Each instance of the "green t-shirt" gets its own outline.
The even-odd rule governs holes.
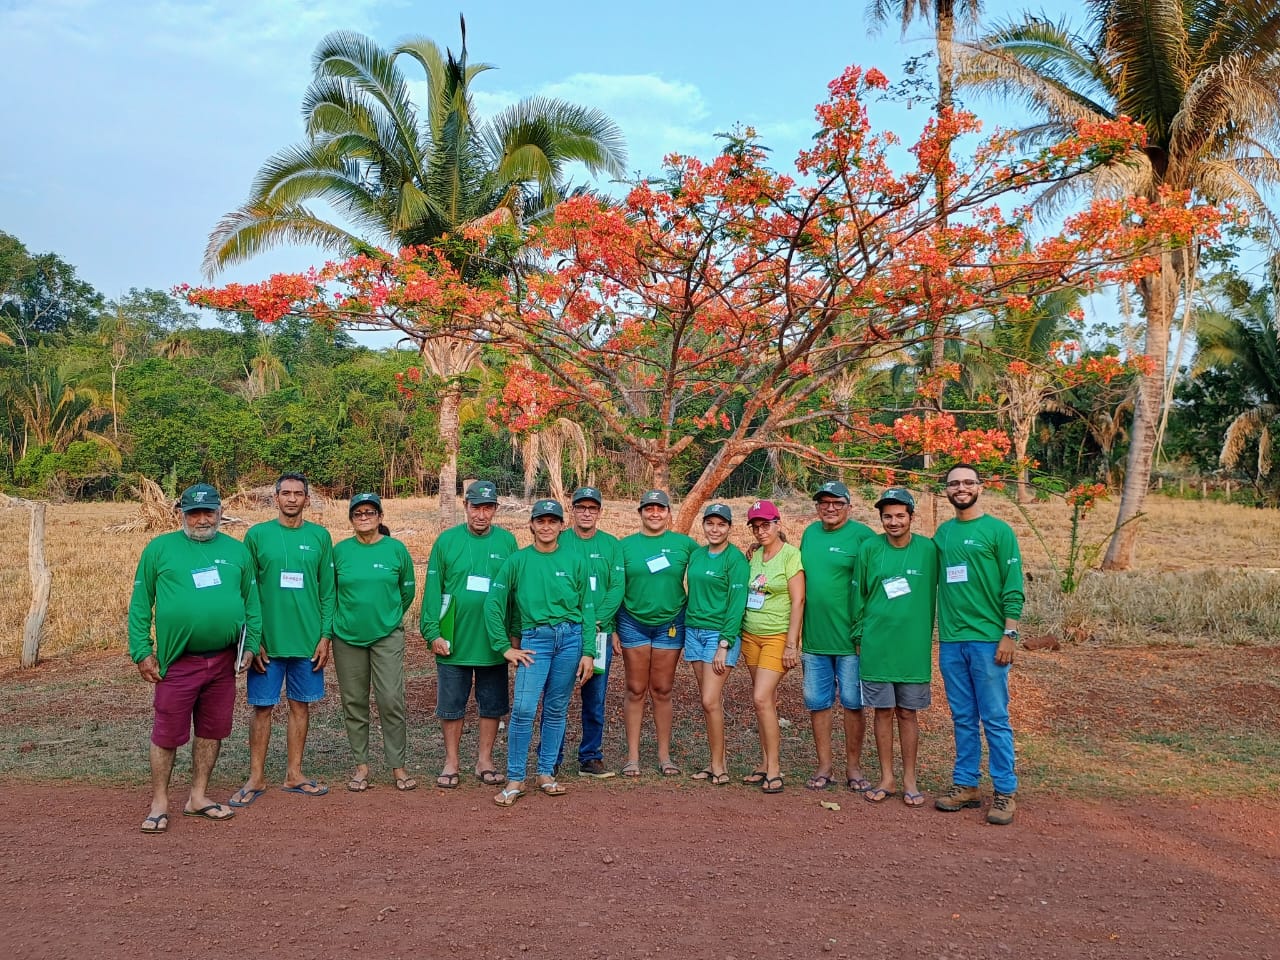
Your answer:
[[[656,536],[650,536],[640,532],[627,536],[620,541],[625,573],[625,585],[622,605],[634,619],[647,626],[657,626],[674,620],[686,603],[684,579],[689,559],[698,544],[691,538],[671,530]]]
[[[985,514],[975,519],[966,521],[951,519],[940,525],[933,538],[940,553],[941,564],[938,609],[939,638],[941,642],[964,641],[1000,641],[1007,620],[1020,620],[1024,601],[1022,563],[1016,536],[1009,524]]]
[[[506,618],[509,599],[514,599],[522,630],[568,622],[581,625],[582,655],[596,656],[595,615],[587,561],[579,551],[557,544],[557,549],[548,553],[540,552],[532,545],[519,550],[505,561],[494,580],[484,607],[485,620],[490,644],[500,655],[511,647]]]
[[[802,534],[800,549],[806,580],[806,601],[803,617],[803,648],[806,653],[825,655],[850,655],[854,653],[851,631],[853,625],[851,616],[853,571],[860,546],[875,535],[867,526],[857,521],[848,520],[835,531],[826,531],[820,522],[811,523]]]
[[[374,543],[364,544],[354,537],[339,542],[333,550],[336,585],[336,601],[333,626],[334,637],[354,646],[369,646],[401,627],[404,615],[412,604],[415,595],[416,581],[412,559],[405,545],[393,537],[383,536]]]
[[[686,573],[688,589],[688,602],[686,610],[686,627],[719,630],[721,638],[733,645],[739,641],[747,598],[747,584],[749,577],[749,565],[743,553],[733,544],[725,544],[719,553],[713,555],[705,545],[695,550],[690,559]]]
[[[312,657],[320,639],[331,637],[335,594],[332,538],[326,528],[305,520],[299,528],[285,527],[278,519],[254,525],[247,531],[244,543],[254,561],[262,608],[263,644],[268,655],[275,657]]]
[[[258,588],[251,556],[241,541],[220,532],[208,543],[192,541],[181,530],[157,536],[143,549],[136,572],[128,615],[129,653],[135,664],[155,652],[162,678],[172,662],[185,653],[208,653],[237,645],[241,625],[247,625],[245,649],[256,654],[261,644],[261,612]],[[151,638],[154,610],[155,647]]]
[[[579,551],[587,560],[591,580],[597,625],[600,632],[610,633],[614,630],[617,611],[622,601],[625,579],[621,548],[618,539],[610,534],[598,530],[588,539],[582,539],[572,528],[561,532],[559,540],[561,544]]]
[[[428,645],[441,636],[442,597],[447,594],[450,598],[453,626],[449,655],[438,658],[443,662],[460,666],[488,666],[503,663],[502,656],[494,651],[488,640],[485,623],[485,604],[492,582],[505,560],[517,551],[516,537],[503,528],[492,526],[486,536],[475,536],[464,522],[441,533],[432,548],[425,577],[420,622],[421,632]]]
[[[906,546],[899,548],[890,544],[887,535],[876,536],[862,543],[855,568],[854,635],[860,642],[859,672],[863,680],[876,682],[927,683],[931,681],[933,628],[938,585],[939,566],[937,549],[929,538],[914,533]]]
[[[805,570],[799,549],[792,544],[783,544],[780,550],[766,563],[763,549],[755,550],[750,561],[747,603],[742,626],[743,631],[759,636],[768,636],[788,633],[790,620],[791,604],[788,584],[792,577]]]

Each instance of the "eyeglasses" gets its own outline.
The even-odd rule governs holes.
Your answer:
[[[375,511],[356,511],[351,514],[352,519],[368,519],[377,517],[380,515]]]
[[[827,510],[842,509],[848,507],[848,503],[842,500],[819,500],[816,502],[818,510]]]
[[[601,507],[594,504],[580,503],[572,505],[572,509],[577,512],[598,513],[601,511]]]
[[[947,481],[945,485],[946,489],[955,489],[964,488],[966,489],[975,488],[981,485],[981,480],[976,480],[967,479],[963,480],[955,480]]]

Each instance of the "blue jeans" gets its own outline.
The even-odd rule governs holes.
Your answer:
[[[982,747],[979,725],[986,734],[989,771],[995,790],[1002,793],[1015,793],[1018,785],[1015,769],[1014,741],[1009,718],[1008,665],[997,665],[994,659],[998,643],[979,641],[955,641],[939,643],[939,664],[953,720],[956,755],[952,780],[957,786],[974,787],[979,785]]]
[[[582,730],[578,753],[578,761],[580,765],[593,760],[603,761],[603,739],[605,723],[605,699],[609,675],[613,658],[611,634],[607,634],[605,640],[605,673],[592,676],[581,688],[582,716]],[[562,764],[564,755],[563,741],[556,760],[556,768]]]
[[[556,760],[563,743],[568,705],[574,689],[576,674],[582,655],[582,625],[568,622],[523,630],[521,648],[535,655],[532,665],[516,667],[514,697],[508,731],[507,779],[513,781],[525,781],[534,720],[541,702],[542,712],[539,736],[537,775],[553,776]]]

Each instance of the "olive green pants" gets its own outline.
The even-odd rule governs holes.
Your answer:
[[[407,747],[406,704],[404,671],[405,635],[401,627],[367,647],[351,645],[335,637],[332,646],[333,659],[338,682],[346,732],[357,764],[368,765],[370,721],[370,689],[372,684],[381,724],[384,754],[388,766],[394,769],[406,767]]]

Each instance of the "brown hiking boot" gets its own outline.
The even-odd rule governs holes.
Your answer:
[[[964,786],[953,784],[947,793],[935,799],[935,808],[944,812],[956,812],[966,808],[978,807],[981,803],[981,796],[979,790],[976,786]]]
[[[1003,793],[997,791],[994,795],[993,802],[986,819],[989,824],[1000,825],[1007,825],[1012,822],[1016,809],[1015,794]]]

